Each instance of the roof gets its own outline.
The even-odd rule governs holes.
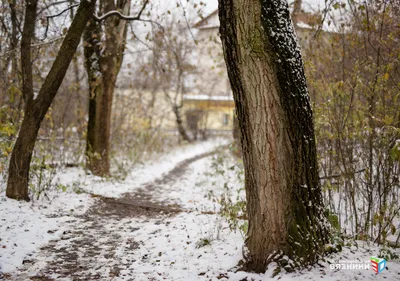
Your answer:
[[[321,16],[325,9],[328,9],[329,11],[326,15],[326,17],[322,24],[322,30],[330,32],[337,32],[340,26],[340,23],[346,22],[346,15],[342,15],[340,11],[329,9],[331,4],[328,3],[324,0],[302,0],[301,13],[297,16],[299,16],[298,23],[296,23],[296,26],[302,29],[311,29],[316,28],[322,19]],[[220,24],[215,22],[211,24],[207,22],[214,16],[218,13],[218,8],[204,18],[193,25],[193,28],[203,29],[218,28]],[[288,0],[289,8],[292,12],[294,0]],[[330,22],[336,22],[336,25]]]
[[[224,95],[225,96],[218,95],[220,96],[214,95],[208,95],[202,94],[204,95],[186,95],[182,98],[185,100],[194,100],[213,101],[233,101],[233,97]]]
[[[215,10],[215,11],[211,13],[207,16],[202,19],[193,25],[194,28],[198,28],[203,27],[201,26],[207,22],[207,20],[208,20],[216,14],[218,13],[218,9]]]

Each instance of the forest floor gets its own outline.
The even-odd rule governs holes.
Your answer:
[[[218,212],[220,207],[216,200],[227,194],[233,198],[243,197],[241,176],[232,164],[236,160],[230,155],[226,141],[213,141],[186,146],[136,168],[122,181],[103,180],[92,176],[86,177],[80,169],[69,169],[59,174],[61,182],[76,189],[77,185],[86,192],[77,194],[68,190],[53,197],[51,202],[37,201],[30,203],[18,202],[4,198],[0,199],[0,279],[13,280],[224,280],[400,280],[400,263],[388,261],[387,269],[377,275],[370,269],[330,269],[330,264],[345,261],[369,262],[370,257],[378,254],[381,249],[375,245],[362,242],[344,248],[342,252],[334,255],[314,267],[294,273],[284,273],[272,278],[273,265],[263,274],[253,274],[234,270],[235,266],[242,257],[243,238],[239,231],[231,231],[228,223]]]

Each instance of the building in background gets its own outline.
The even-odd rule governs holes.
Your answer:
[[[218,10],[215,10],[191,27],[197,43],[191,54],[190,63],[193,67],[193,73],[187,81],[182,99],[181,117],[188,133],[193,139],[204,138],[211,134],[230,134],[234,126],[234,102],[226,69],[219,33],[219,23]],[[140,131],[151,128],[173,133],[177,133],[177,123],[173,110],[160,87],[156,87],[155,83],[163,83],[156,79],[150,79],[143,87],[138,87],[138,83],[130,78],[119,81],[120,88],[116,91],[114,109],[114,118],[113,122],[115,129],[121,128],[132,131]],[[311,50],[315,56],[318,52],[318,43],[313,38],[321,22],[320,8],[309,5],[307,1],[297,1],[290,1],[293,20],[295,24],[300,44],[304,50]],[[174,97],[173,89],[171,89],[170,96]],[[315,92],[311,91],[310,95],[315,96]]]
[[[197,94],[189,94],[184,97],[184,110],[188,129],[196,135],[200,132],[204,135],[206,131],[230,131],[233,129],[234,107],[234,103],[224,60],[222,46],[219,34],[219,24],[218,9],[210,14],[192,26],[197,30],[196,39],[198,43],[197,58],[197,63],[198,73],[193,91]],[[321,22],[321,18],[320,13],[312,12],[308,9],[302,10],[302,0],[291,1],[292,18],[294,22],[301,46],[306,46],[312,43],[311,40]]]

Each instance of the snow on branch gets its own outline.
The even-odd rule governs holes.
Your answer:
[[[149,2],[150,1],[146,0],[141,8],[139,12],[136,16],[129,16],[121,14],[118,10],[110,11],[102,15],[103,16],[94,15],[94,19],[99,22],[101,22],[111,16],[117,16],[121,19],[129,21],[141,20],[140,18],[147,5]]]

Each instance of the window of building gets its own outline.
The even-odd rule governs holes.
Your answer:
[[[223,125],[226,126],[229,124],[229,114],[224,114],[223,117]]]

